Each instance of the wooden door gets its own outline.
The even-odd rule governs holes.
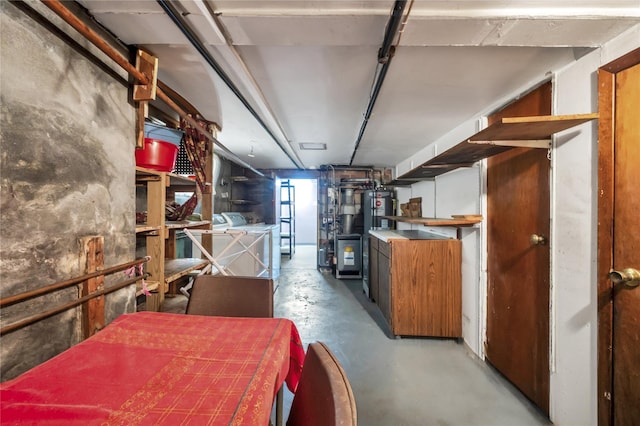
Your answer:
[[[600,116],[599,139],[598,265],[599,321],[599,389],[598,393],[599,425],[640,425],[640,286],[630,286],[625,283],[612,281],[609,276],[609,270],[621,271],[627,267],[640,271],[640,200],[638,193],[640,186],[640,125],[638,121],[640,106],[640,48],[599,71],[599,100]]]
[[[549,409],[549,297],[550,251],[548,244],[532,245],[529,238],[535,234],[548,240],[550,229],[550,169],[547,150],[518,148],[488,159],[487,181],[488,261],[487,329],[485,352],[488,361],[541,409],[548,415]],[[489,124],[503,117],[551,115],[551,83],[546,83],[490,117]]]

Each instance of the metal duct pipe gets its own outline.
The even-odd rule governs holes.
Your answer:
[[[378,61],[382,66],[375,82],[374,88],[364,117],[349,164],[352,165],[374,107],[379,93],[387,73],[390,64],[394,54],[395,48],[392,44],[402,20],[402,16],[407,2],[406,0],[396,0],[393,9],[392,14],[388,22],[382,45],[378,52]]]
[[[387,63],[393,55],[392,48],[392,44],[399,27],[401,23],[401,19],[406,5],[406,0],[397,0],[394,5],[392,15],[389,20],[383,41],[383,43],[378,53],[378,62],[382,64]]]
[[[278,146],[298,169],[303,169],[302,165],[298,164],[294,158],[287,151],[255,110],[233,82],[211,55],[182,18],[179,12],[175,10],[173,6],[168,2],[164,0],[156,0],[157,2],[194,47],[202,56],[206,61],[258,122],[271,138],[275,141]]]

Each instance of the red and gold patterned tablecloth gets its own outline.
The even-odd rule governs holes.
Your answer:
[[[149,312],[141,312],[121,316],[96,335],[16,378],[0,385],[0,423],[5,424],[92,424],[123,425],[146,424],[161,425],[199,424],[220,425],[268,425],[275,394],[286,379],[289,389],[295,390],[304,359],[304,350],[295,326],[290,320],[273,318],[241,318],[211,317]]]

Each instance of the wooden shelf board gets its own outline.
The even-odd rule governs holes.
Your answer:
[[[196,258],[180,258],[176,259],[165,259],[165,283],[167,284],[189,274],[191,271],[204,268],[209,264],[208,260]]]
[[[425,165],[420,166],[408,172],[397,179],[401,181],[409,180],[413,183],[428,179],[432,179],[438,176],[452,171],[461,168],[462,165],[453,164],[446,167],[439,167],[435,168],[429,167],[425,167]],[[490,151],[492,155],[511,149],[509,147],[471,144],[465,142],[465,144],[476,147],[476,151],[478,152],[478,159],[487,158],[482,155]],[[456,161],[456,155],[452,155],[449,159],[449,161]],[[469,155],[468,153],[466,154],[463,151],[463,155]],[[433,159],[436,160],[437,156]],[[467,164],[466,160],[464,164]]]
[[[212,221],[205,220],[203,221],[165,221],[165,225],[167,229],[173,229],[194,228],[209,225]]]
[[[159,283],[154,281],[150,281],[146,280],[147,288],[150,291],[157,291],[159,287]],[[139,281],[136,284],[136,297],[142,295],[143,293],[142,287],[142,283],[143,282]]]
[[[516,140],[551,139],[553,134],[587,122],[598,118],[598,113],[590,114],[567,115],[559,116],[509,117],[504,118],[470,137],[469,140],[474,141]]]
[[[491,144],[492,141],[533,141],[531,147],[540,147],[540,140],[550,140],[553,134],[598,118],[598,113],[573,115],[521,117],[504,118],[417,167],[398,177],[394,182],[415,181],[430,179],[458,168],[471,166],[476,162],[512,149],[514,146],[507,146]]]
[[[160,181],[162,172],[157,171],[136,166],[136,183],[142,183],[152,181]]]
[[[481,222],[482,218],[465,219],[461,218],[426,218],[422,217],[418,218],[412,218],[404,216],[381,216],[384,218],[395,221],[415,224],[419,224],[427,226],[452,226],[456,227],[465,226],[471,226]]]
[[[402,178],[404,179],[395,179],[385,184],[387,186],[410,186],[415,183],[426,179],[421,178],[417,179],[406,178]]]
[[[154,231],[159,231],[161,228],[161,226],[153,226],[145,224],[137,224],[136,227],[136,234],[139,233],[144,233]]]
[[[163,172],[136,166],[136,180],[140,181],[159,180],[163,175],[168,176],[167,185],[181,189],[187,187],[191,190],[195,189],[196,181],[186,176],[173,173]]]
[[[238,199],[231,200],[231,203],[237,205],[257,205],[261,203],[259,201],[249,200],[239,199]]]
[[[179,187],[186,186],[190,187],[195,188],[196,184],[196,181],[185,176],[177,174],[171,173],[166,173],[169,178],[169,182],[170,186],[175,186]]]
[[[259,177],[253,178],[245,176],[232,176],[228,179],[235,183],[238,183],[250,185],[257,185],[263,183],[263,182],[272,180],[271,178],[267,177]]]
[[[137,166],[136,167],[136,174],[143,175],[156,175],[156,176],[163,173],[152,169],[145,168]]]

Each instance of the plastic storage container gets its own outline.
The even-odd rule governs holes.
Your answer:
[[[172,143],[157,139],[145,138],[144,141],[144,148],[135,150],[136,165],[142,167],[165,172],[170,172],[174,169],[178,153],[178,146]]]
[[[169,128],[151,123],[146,122],[144,126],[144,137],[148,138],[168,142],[169,142],[179,147],[184,132],[180,130]]]

